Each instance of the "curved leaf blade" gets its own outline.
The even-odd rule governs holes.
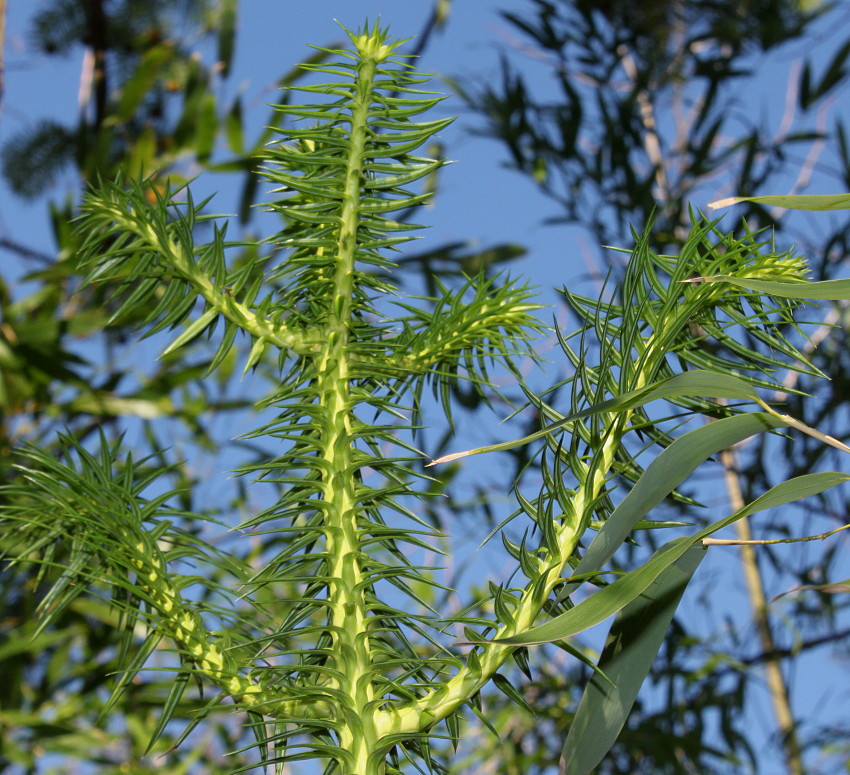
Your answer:
[[[717,453],[759,433],[784,426],[781,420],[766,413],[748,413],[725,418],[702,426],[679,437],[650,464],[632,489],[610,516],[592,542],[574,571],[574,577],[590,574],[601,569],[626,539],[628,535],[645,516],[673,491],[701,464]],[[558,596],[563,600],[579,586],[578,581],[566,585]]]
[[[842,279],[814,282],[789,282],[762,280],[751,278],[742,278],[726,275],[716,275],[697,279],[706,282],[725,282],[731,285],[766,294],[774,297],[811,300],[841,300],[850,299],[850,279]]]
[[[524,646],[547,643],[571,637],[602,622],[622,609],[645,591],[659,575],[703,539],[743,518],[759,511],[778,507],[790,502],[821,493],[850,479],[850,475],[837,472],[824,472],[803,475],[781,483],[742,509],[706,527],[692,536],[675,540],[658,550],[645,564],[598,591],[565,613],[545,623],[513,636],[493,641],[505,645]]]
[[[829,211],[850,209],[850,193],[832,195],[774,195],[750,197],[730,197],[715,201],[708,204],[709,209],[720,209],[740,203],[750,202],[789,209],[815,211]]]
[[[671,397],[706,397],[751,400],[759,400],[756,391],[749,383],[735,376],[704,370],[692,370],[610,399],[570,415],[536,432],[517,440],[499,443],[447,455],[429,463],[428,467],[465,457],[490,452],[509,450],[532,442],[563,428],[572,422],[602,412],[622,412],[638,407],[657,399]]]
[[[687,586],[707,552],[702,546],[691,546],[679,559],[660,574],[645,592],[621,610],[613,623],[597,666],[611,681],[604,680],[595,672],[584,692],[561,754],[560,775],[588,775],[602,760],[614,744],[627,719],[639,691],[665,638],[670,623]]]

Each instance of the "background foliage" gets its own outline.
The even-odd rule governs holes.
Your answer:
[[[625,244],[630,225],[656,217],[653,239],[658,248],[675,252],[681,244],[690,205],[729,192],[745,194],[805,189],[813,176],[843,191],[850,181],[845,116],[835,110],[837,96],[845,89],[850,41],[826,30],[838,30],[846,10],[789,2],[743,3],[699,2],[652,4],[552,2],[534,0],[504,14],[517,38],[513,50],[505,49],[498,83],[459,85],[469,105],[482,120],[478,132],[502,143],[508,165],[524,174],[558,205],[554,223],[579,223],[596,244]],[[758,768],[756,743],[745,722],[764,676],[759,669],[776,658],[786,675],[810,648],[842,658],[847,631],[843,595],[799,594],[782,603],[782,626],[773,625],[762,612],[768,602],[757,581],[764,572],[773,590],[820,583],[845,575],[838,550],[790,553],[764,548],[744,556],[745,570],[757,579],[749,597],[756,623],[726,614],[707,589],[698,604],[716,613],[714,632],[700,634],[679,621],[656,668],[657,699],[635,712],[617,750],[599,771],[632,772],[636,760],[648,772],[726,772],[730,766]],[[815,365],[829,375],[830,383],[787,374],[786,384],[817,395],[819,400],[807,401],[782,393],[792,412],[846,440],[843,381],[846,328],[845,306],[841,303],[818,314],[810,354]],[[769,226],[809,257],[818,280],[842,276],[848,220],[840,214],[826,226],[751,202],[745,212],[748,223]],[[745,501],[762,488],[796,473],[839,464],[832,453],[806,442],[792,454],[764,438],[728,463],[741,474],[726,486]],[[794,713],[792,699],[771,743],[785,746],[788,771],[802,772],[801,749],[826,772],[841,764],[844,746],[825,744],[843,725],[837,718],[818,723]],[[504,711],[516,745],[516,772],[552,765],[556,755],[545,753],[550,729],[530,721],[523,725],[512,709]],[[801,519],[815,531],[834,525],[845,504],[834,502],[787,517],[758,521],[752,530],[760,539],[786,536]],[[556,713],[557,696],[571,681],[543,662],[534,691],[550,701],[562,729],[569,721]],[[765,66],[795,57],[785,84]],[[610,254],[586,259],[604,277]],[[541,64],[531,73],[523,72],[521,57],[528,52]],[[774,690],[788,699],[785,681]],[[756,100],[760,93],[769,94],[763,105]]]
[[[631,3],[518,2],[504,19],[522,44],[537,52],[560,92],[538,97],[534,83],[515,62],[517,51],[506,50],[499,84],[457,83],[484,132],[503,143],[507,159],[557,203],[562,221],[579,222],[599,244],[625,244],[629,227],[656,215],[655,246],[673,251],[684,233],[689,201],[718,188],[745,194],[803,186],[814,168],[826,167],[843,189],[850,185],[850,165],[843,119],[828,109],[846,82],[847,43],[829,38],[830,55],[817,64],[803,60],[787,91],[786,117],[779,129],[750,109],[739,87],[770,57],[818,34],[817,19],[830,9],[787,2],[736,3],[671,1],[637,13]],[[221,105],[218,85],[231,74],[237,11],[235,2],[127,3],[45,3],[33,22],[33,39],[48,56],[82,48],[87,52],[78,124],[44,123],[12,137],[3,148],[4,170],[11,186],[23,197],[45,192],[70,169],[84,182],[112,178],[118,170],[190,177],[203,165],[239,177],[242,221],[251,229],[258,151],[270,134],[242,124],[240,98]],[[23,440],[44,441],[65,425],[84,438],[101,427],[116,435],[129,420],[159,464],[183,457],[167,450],[185,443],[212,450],[219,444],[209,419],[249,404],[232,379],[211,383],[201,378],[212,354],[199,347],[152,365],[142,380],[119,355],[135,319],[114,316],[105,289],[89,290],[81,316],[75,241],[69,225],[77,202],[56,196],[51,208],[57,255],[32,254],[25,244],[4,243],[31,266],[37,290],[23,296],[8,278],[0,288],[0,408],[4,451]],[[2,658],[10,689],[0,707],[3,767],[36,768],[47,753],[84,760],[106,773],[131,760],[139,773],[155,767],[143,754],[167,687],[154,681],[134,685],[107,722],[98,716],[112,686],[107,676],[115,656],[108,613],[88,602],[71,605],[50,629],[30,642],[37,599],[33,576],[22,570],[2,574]],[[726,772],[729,766],[758,767],[747,721],[747,698],[760,682],[758,667],[775,656],[787,661],[806,648],[840,648],[846,627],[843,598],[824,592],[792,596],[782,609],[798,639],[753,648],[747,623],[731,622],[721,637],[707,638],[678,621],[653,678],[659,688],[647,696],[602,772]],[[485,730],[466,760],[451,759],[451,768],[480,771],[496,760],[503,772],[545,771],[556,765],[559,743],[572,718],[563,693],[577,693],[587,676],[564,672],[556,657],[534,664],[535,681],[527,698],[539,716],[526,717],[495,695],[486,699],[505,743],[497,745]],[[842,306],[825,309],[813,362],[833,379],[825,387],[803,379],[794,386],[815,392],[819,400],[801,405],[792,396],[790,412],[846,441],[846,325]],[[817,280],[836,276],[846,253],[846,223],[838,218],[814,231],[754,203],[746,214],[751,223],[775,226],[813,260]],[[836,545],[808,553],[759,552],[760,565],[775,575],[772,590],[842,578]],[[744,496],[794,474],[832,463],[813,441],[780,470],[775,446],[749,447],[741,461]],[[210,725],[176,755],[173,766],[216,773],[221,750],[238,746],[240,730]],[[457,260],[457,245],[409,258],[424,287],[463,268],[516,255],[509,246]],[[800,744],[827,773],[842,758],[846,730],[841,719],[814,727],[798,717]],[[834,502],[806,515],[816,529],[833,525],[846,508]],[[760,537],[787,536],[788,525],[771,521],[758,526]],[[198,480],[199,470],[180,465],[172,473],[176,484]],[[181,418],[180,436],[155,421],[166,415]],[[243,494],[230,503],[216,504],[217,515],[240,511]],[[474,410],[477,400],[460,391],[455,396]],[[518,452],[517,471],[528,461]]]

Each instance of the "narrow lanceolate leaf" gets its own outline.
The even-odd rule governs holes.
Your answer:
[[[585,576],[600,570],[626,539],[628,535],[646,515],[669,495],[700,465],[719,452],[756,434],[783,426],[782,420],[765,413],[748,413],[725,418],[702,426],[678,438],[652,462],[629,493],[606,521],[574,571],[575,576]],[[577,581],[566,585],[559,595],[563,599],[580,585]]]
[[[225,119],[225,136],[229,150],[238,155],[242,154],[244,149],[244,129],[241,99],[238,96],[234,101],[229,110]]]
[[[263,338],[259,338],[254,341],[243,371],[243,376],[249,372],[260,360],[267,346],[267,342]]]
[[[184,670],[177,673],[174,679],[168,696],[161,710],[160,715],[155,728],[151,734],[145,753],[146,755],[150,753],[156,742],[160,739],[168,724],[172,720],[175,711],[183,695],[191,677],[191,671]]]
[[[214,308],[210,308],[188,326],[162,353],[163,357],[183,346],[197,337],[205,331],[215,320],[219,316],[219,311]]]
[[[642,684],[660,648],[685,589],[706,553],[705,547],[691,546],[681,557],[658,576],[645,592],[621,610],[613,623],[597,666],[609,680],[603,679],[598,673],[593,675],[584,692],[562,751],[560,766],[560,775],[588,775],[602,760],[613,745],[624,725]]]
[[[237,22],[237,0],[220,0],[218,23],[218,58],[224,78],[229,75],[234,52]]]
[[[763,293],[773,297],[810,300],[841,300],[850,299],[850,279],[843,279],[815,282],[783,282],[725,275],[716,275],[693,279],[689,281],[715,282],[725,282],[734,286]]]
[[[765,205],[799,210],[820,211],[826,211],[850,209],[850,193],[833,195],[780,195],[749,197],[730,197],[709,203],[708,207],[712,209],[719,209],[745,202],[752,202]]]
[[[544,624],[507,638],[497,639],[498,643],[519,646],[547,643],[568,638],[598,624],[621,610],[645,591],[663,572],[703,539],[743,518],[759,511],[778,507],[790,502],[814,495],[850,480],[850,475],[836,472],[826,472],[804,475],[791,479],[776,486],[744,508],[721,520],[712,524],[690,537],[678,539],[662,547],[647,563],[600,590],[565,613]]]
[[[106,391],[94,391],[76,397],[62,407],[70,411],[91,413],[95,415],[122,416],[134,416],[145,419],[151,419],[164,416],[171,415],[175,412],[174,402],[165,395],[154,400],[131,397],[126,397],[115,395]]]
[[[850,593],[850,579],[846,579],[841,581],[817,585],[804,585],[796,586],[782,593],[773,597],[769,602],[774,603],[783,597],[805,591],[815,591],[825,594],[846,594]]]
[[[523,438],[447,455],[431,462],[429,466],[445,463],[464,457],[491,452],[509,450],[535,441],[561,429],[573,422],[602,412],[621,412],[636,408],[657,399],[677,397],[705,397],[750,400],[757,400],[757,393],[751,385],[738,377],[705,370],[692,370],[669,378],[637,390],[626,393],[569,415],[561,420]]]

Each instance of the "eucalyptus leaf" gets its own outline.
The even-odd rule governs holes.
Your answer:
[[[774,195],[750,197],[732,197],[714,201],[707,206],[713,209],[719,209],[746,202],[751,202],[769,206],[780,207],[790,209],[816,211],[829,211],[850,209],[850,194],[837,194],[835,195]]]
[[[656,578],[644,592],[620,611],[611,626],[598,666],[609,680],[605,680],[596,674],[592,675],[583,694],[561,754],[560,775],[589,775],[613,746],[627,719],[638,693],[667,634],[669,626],[687,586],[706,554],[706,548],[692,546]]]
[[[543,624],[497,641],[505,645],[526,646],[566,639],[598,624],[619,611],[644,592],[658,576],[703,539],[743,518],[759,511],[778,507],[791,502],[817,494],[850,480],[850,475],[834,472],[825,472],[804,475],[782,482],[742,509],[686,538],[677,539],[663,547],[645,564],[598,591],[565,613]]]
[[[719,275],[699,278],[703,281],[717,283],[724,282],[737,287],[744,288],[775,297],[795,299],[830,300],[843,300],[850,299],[850,279],[829,280],[816,282],[797,282],[793,283],[758,279],[754,278]]]
[[[574,576],[586,575],[601,569],[621,546],[638,522],[679,486],[695,469],[716,454],[756,434],[783,426],[782,421],[765,413],[746,413],[712,422],[679,437],[653,461],[632,489],[605,522],[573,572]],[[559,597],[563,598],[572,593],[579,584],[568,582],[560,592]]]
[[[580,411],[572,413],[563,419],[549,425],[543,429],[517,440],[490,445],[444,456],[427,464],[432,466],[449,462],[464,457],[498,451],[503,451],[526,445],[567,427],[574,421],[604,412],[621,412],[633,409],[657,399],[675,397],[705,397],[756,400],[758,396],[750,384],[736,376],[703,370],[692,370],[637,390],[625,393]]]

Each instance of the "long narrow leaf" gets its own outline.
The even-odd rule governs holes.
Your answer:
[[[629,493],[613,512],[592,542],[574,572],[575,576],[586,575],[599,570],[611,558],[640,520],[672,492],[701,464],[717,453],[758,433],[783,426],[780,420],[765,413],[748,413],[725,418],[700,427],[678,438],[652,462]],[[559,595],[561,599],[567,597],[580,583],[574,582],[566,585]]]
[[[647,563],[600,590],[570,610],[546,623],[510,637],[496,640],[499,643],[520,646],[546,643],[571,637],[598,624],[618,612],[644,592],[659,575],[703,539],[736,521],[759,511],[777,507],[827,490],[850,479],[850,475],[836,472],[824,472],[799,476],[778,485],[742,509],[723,519],[710,525],[692,536],[675,540],[662,547]]]
[[[708,207],[712,209],[719,209],[745,202],[752,202],[769,206],[775,206],[790,209],[816,211],[829,211],[850,209],[850,193],[832,195],[774,195],[751,197],[730,197],[709,203]]]
[[[814,282],[789,282],[762,280],[751,278],[742,278],[726,275],[716,275],[698,278],[694,278],[688,282],[700,281],[705,282],[725,282],[731,285],[766,294],[774,297],[811,300],[841,300],[850,299],[850,279],[843,279]]]
[[[187,670],[181,670],[174,678],[169,694],[162,708],[155,728],[150,737],[145,754],[149,754],[156,743],[162,735],[166,727],[173,717],[176,709],[184,693],[192,674]]]
[[[168,355],[186,344],[197,337],[210,326],[220,313],[216,308],[210,308],[203,313],[200,317],[187,326],[185,330],[173,341],[169,345],[163,352],[161,357]]]
[[[692,545],[679,559],[660,574],[645,592],[620,611],[612,625],[598,665],[611,682],[594,673],[584,692],[562,751],[560,775],[587,775],[598,765],[613,745],[624,725],[640,689],[660,648],[687,585],[706,554],[706,548]]]
[[[517,440],[505,442],[447,455],[431,462],[429,466],[450,462],[463,457],[491,452],[508,450],[530,443],[556,431],[577,420],[603,412],[618,412],[635,408],[657,399],[671,397],[704,397],[757,400],[757,395],[754,388],[747,382],[737,377],[705,370],[692,370],[669,378],[637,390],[620,395],[570,415],[534,433]]]

